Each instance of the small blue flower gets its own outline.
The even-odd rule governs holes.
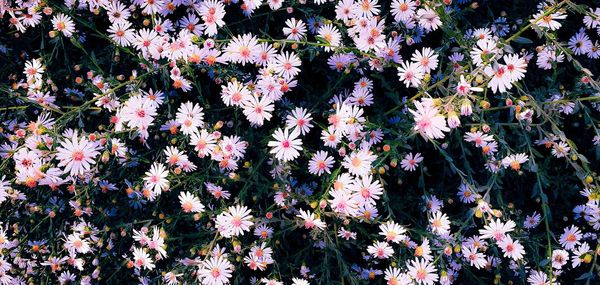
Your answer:
[[[296,192],[299,194],[309,196],[313,194],[314,189],[315,188],[307,184],[302,184],[300,187],[296,188]]]
[[[80,98],[83,98],[85,96],[84,93],[76,89],[69,88],[65,88],[64,90],[66,94],[72,96],[76,96]]]
[[[507,35],[510,30],[509,26],[506,20],[506,18],[502,17],[498,17],[494,22],[491,27],[491,29],[497,36],[502,37]]]
[[[106,209],[104,210],[104,214],[109,217],[113,217],[117,215],[117,209],[113,207],[113,208]]]
[[[316,34],[321,26],[324,24],[322,19],[320,18],[312,17],[308,19],[307,20],[307,25],[309,29],[309,30],[312,34]]]
[[[392,117],[388,118],[388,123],[391,124],[396,124],[400,122],[401,120],[401,118],[397,116]]]

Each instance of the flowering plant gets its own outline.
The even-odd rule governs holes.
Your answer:
[[[288,0],[64,0],[0,0],[0,75],[0,157],[0,284],[335,284],[598,284],[600,280],[600,252],[599,119],[600,4],[594,1],[546,1],[396,0]]]

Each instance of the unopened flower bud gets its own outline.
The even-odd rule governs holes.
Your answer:
[[[104,151],[102,155],[101,160],[103,163],[107,163],[109,161],[110,155],[109,151],[107,150],[105,151]]]

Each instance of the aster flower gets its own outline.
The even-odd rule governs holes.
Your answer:
[[[253,217],[250,213],[252,211],[245,206],[236,205],[228,207],[227,211],[224,212],[218,215],[216,221],[216,226],[218,230],[221,235],[227,238],[233,237],[241,235],[250,230],[250,227],[255,224],[251,221]]]
[[[300,155],[299,151],[302,150],[302,141],[298,138],[300,133],[296,128],[290,132],[288,128],[282,129],[278,128],[273,135],[274,141],[269,141],[268,146],[273,148],[269,153],[275,154],[276,158],[281,160],[285,162],[296,159]]]
[[[582,55],[590,52],[592,48],[593,44],[591,40],[589,38],[584,29],[581,29],[581,30],[569,39],[568,45],[570,49],[572,49],[574,54],[577,55]]]
[[[229,199],[231,195],[229,191],[225,190],[220,186],[215,185],[211,183],[205,183],[207,190],[208,191],[217,199]]]
[[[352,174],[358,176],[364,176],[369,174],[371,169],[371,164],[376,160],[377,156],[373,154],[368,150],[359,150],[361,151],[354,152],[344,158],[342,165],[344,167]]]
[[[407,237],[403,234],[406,233],[406,229],[400,225],[392,221],[389,221],[384,224],[379,225],[379,229],[382,231],[378,234],[385,236],[387,242],[399,243],[405,239]]]
[[[334,50],[335,47],[339,47],[341,43],[341,34],[338,28],[336,27],[332,24],[326,24],[319,28],[317,35],[320,37],[329,45],[325,47],[324,48],[325,51],[330,51]]]
[[[228,82],[227,86],[222,85],[221,97],[224,103],[228,106],[242,106],[245,101],[249,100],[251,96],[250,92],[245,85],[237,81]]]
[[[373,180],[373,176],[369,175],[365,175],[358,178],[350,184],[349,188],[355,195],[355,200],[357,200],[359,206],[370,205],[374,205],[383,193],[383,188],[378,180]]]
[[[418,258],[407,263],[408,274],[417,284],[421,284],[432,285],[438,281],[439,277],[433,264],[425,260]]]
[[[126,21],[114,22],[107,31],[110,35],[109,37],[119,45],[122,46],[129,46],[135,39],[134,32],[130,29],[131,23]]]
[[[310,284],[307,280],[300,278],[292,278],[292,285],[310,285]]]
[[[414,171],[423,160],[423,158],[420,153],[416,153],[414,156],[412,153],[408,153],[402,160],[401,163],[401,167],[406,171]]]
[[[213,152],[216,146],[216,141],[214,135],[209,133],[204,129],[197,132],[192,133],[190,137],[190,145],[194,145],[194,149],[197,153],[199,157],[204,157],[208,155],[212,155]]]
[[[480,195],[474,192],[469,185],[462,183],[459,188],[459,192],[457,194],[461,202],[466,203],[470,203],[475,202],[478,197],[480,197]]]
[[[73,36],[72,35],[75,30],[75,25],[71,17],[62,13],[58,13],[53,17],[51,22],[52,22],[53,27],[56,31],[61,32],[64,36],[69,37]]]
[[[157,195],[161,193],[161,191],[168,189],[169,185],[169,181],[166,178],[169,172],[164,166],[164,165],[157,162],[154,162],[149,171],[145,172],[144,182],[145,180],[145,186],[155,194],[153,195]]]
[[[259,45],[259,49],[258,54],[256,60],[257,63],[264,67],[265,66],[269,63],[273,61],[277,52],[273,45],[269,43],[262,43]]]
[[[230,156],[236,159],[242,158],[244,155],[246,150],[247,144],[246,142],[241,140],[239,136],[224,136],[218,145],[225,156]]]
[[[241,63],[243,66],[247,63],[253,63],[258,55],[259,50],[258,40],[253,35],[249,34],[245,34],[243,35],[239,35],[231,40],[225,50],[225,55],[228,60],[235,63]]]
[[[450,222],[446,214],[439,211],[434,211],[429,219],[431,230],[434,234],[440,235],[444,235],[450,232]]]
[[[109,18],[109,21],[114,24],[125,23],[131,15],[131,14],[127,6],[122,3],[118,1],[112,1],[108,2],[105,2],[104,7],[107,11],[107,14]]]
[[[481,148],[485,143],[494,141],[494,139],[492,135],[484,134],[484,133],[480,131],[475,131],[477,132],[466,132],[464,136],[464,140],[468,142],[472,142],[476,144],[474,145]]]
[[[349,216],[356,216],[358,209],[358,205],[357,200],[353,199],[353,195],[348,191],[342,190],[336,190],[332,189],[329,193],[331,199],[328,201],[331,207],[334,212]]]
[[[90,252],[91,248],[89,243],[86,239],[82,239],[79,235],[75,234],[71,234],[66,238],[64,246],[70,253],[75,253],[75,252],[84,254]]]
[[[482,229],[479,230],[480,236],[483,239],[493,238],[494,240],[499,241],[505,238],[507,233],[514,231],[516,224],[511,220],[509,220],[505,223],[504,223],[498,219],[493,220],[487,225]]]
[[[355,89],[352,93],[350,98],[349,99],[349,100],[351,104],[363,107],[372,105],[374,101],[373,102],[373,97],[372,92],[367,89]]]
[[[519,56],[515,54],[509,54],[503,56],[503,60],[504,60],[508,77],[511,82],[515,82],[524,78],[526,71],[527,67],[527,63],[524,59]]]
[[[274,110],[273,100],[266,96],[256,97],[258,96],[248,96],[249,99],[244,102],[243,107],[243,112],[247,119],[252,123],[258,126],[262,126],[265,120],[268,121],[270,120],[272,116],[271,114]]]
[[[163,277],[163,281],[168,285],[175,285],[180,284],[179,277],[183,276],[183,274],[177,274],[173,272],[167,272]]]
[[[471,266],[473,266],[478,269],[485,267],[486,263],[485,255],[482,253],[478,252],[476,248],[472,247],[463,247],[462,250],[462,254],[464,258],[468,261]]]
[[[488,28],[479,28],[472,31],[472,37],[478,40],[490,39],[492,31]]]
[[[567,250],[572,250],[581,243],[582,234],[578,227],[577,227],[573,225],[569,228],[565,228],[563,233],[560,237],[559,241],[562,247],[563,247]]]
[[[497,48],[497,44],[494,40],[490,39],[484,39],[476,41],[476,46],[470,51],[470,55],[474,63],[478,66],[482,66],[485,62],[489,62],[495,58],[497,53],[499,53],[499,49]]]
[[[326,225],[320,218],[316,218],[314,214],[309,211],[305,211],[301,209],[299,211],[300,214],[296,215],[296,216],[304,221],[303,224],[306,229],[311,229],[316,228],[320,230],[323,230],[326,226]]]
[[[418,9],[416,15],[418,19],[419,24],[424,30],[428,32],[437,30],[442,24],[440,18],[435,11],[429,8],[429,7]]]
[[[207,36],[213,36],[217,34],[217,28],[221,27],[225,25],[223,19],[226,13],[224,5],[220,1],[214,0],[208,0],[200,3],[198,10],[197,9],[198,13],[204,22],[202,25],[202,29]]]
[[[529,160],[527,155],[523,153],[520,153],[516,154],[510,155],[506,157],[501,161],[505,169],[506,168],[510,167],[512,169],[516,171],[520,170],[522,164],[528,161]]]
[[[527,282],[529,282],[529,284],[536,285],[543,285],[556,284],[556,281],[553,276],[552,280],[550,280],[545,272],[537,270],[532,270],[528,278],[527,277]]]
[[[434,53],[432,49],[428,47],[424,47],[420,52],[419,50],[415,51],[411,59],[411,60],[419,65],[422,69],[424,73],[428,73],[433,70],[437,68],[438,62],[438,55]]]
[[[301,20],[296,20],[295,18],[291,18],[285,21],[286,28],[285,26],[283,29],[283,33],[289,40],[300,41],[305,35],[307,31],[306,26],[306,24]]]
[[[301,61],[295,53],[288,52],[284,52],[283,54],[276,55],[272,63],[274,68],[275,72],[286,79],[290,79],[294,77],[301,71],[298,67],[301,65]]]
[[[561,51],[554,48],[555,47],[547,46],[542,49],[543,50],[538,51],[536,63],[538,67],[547,70],[551,69],[553,67],[553,63],[559,63],[564,61],[564,55]]]
[[[380,259],[386,259],[390,257],[390,256],[394,254],[394,251],[392,247],[386,242],[375,242],[374,244],[367,247],[367,252],[373,256],[374,257]]]
[[[149,29],[141,29],[136,35],[133,44],[137,49],[141,51],[145,57],[150,54],[157,55],[155,52],[158,45],[158,41],[161,39],[156,31]]]
[[[142,248],[135,247],[133,250],[133,264],[136,268],[140,269],[143,268],[147,270],[153,270],[155,267],[155,265],[149,254]]]
[[[541,27],[547,28],[550,30],[555,30],[559,29],[562,25],[561,23],[556,20],[559,20],[566,19],[567,15],[562,13],[563,12],[556,12],[546,15],[546,11],[540,11],[532,16],[533,19],[530,20],[531,23],[537,25]]]
[[[1,179],[0,177],[0,204],[1,204],[8,199],[6,198],[10,196],[9,195],[7,192],[10,186],[10,183],[4,179],[6,179],[6,177],[4,174]],[[0,232],[1,234],[2,230],[0,227]],[[1,244],[0,247],[1,249]]]
[[[353,7],[354,9],[354,0],[343,0],[337,2],[335,11],[336,13],[336,19],[346,22],[347,21],[354,16]]]
[[[391,12],[396,22],[404,22],[410,19],[415,15],[415,11],[417,7],[417,3],[412,0],[393,0],[391,4]]]
[[[123,122],[127,124],[130,128],[147,129],[154,122],[154,118],[157,114],[156,107],[152,101],[148,99],[138,95],[130,98],[125,103],[121,110],[121,114]]]
[[[38,80],[39,82],[42,78],[42,74],[44,73],[45,69],[40,60],[41,59],[32,59],[32,60],[25,62],[25,67],[23,73],[27,76],[28,80],[29,81],[34,80]]]
[[[150,15],[158,13],[163,7],[164,5],[164,1],[162,0],[140,0],[141,4],[142,12],[143,12]]]
[[[280,8],[283,4],[283,0],[267,0],[268,5],[269,3],[269,8],[271,8],[271,10],[276,10]]]
[[[411,62],[407,64],[406,62],[402,62],[400,67],[398,67],[398,75],[401,81],[408,87],[418,87],[421,83],[421,81],[424,77],[425,72],[422,67],[419,63]]]
[[[370,18],[380,13],[380,5],[379,5],[377,0],[359,0],[357,4],[358,5],[354,5],[353,10],[353,14],[359,16],[367,18]]]
[[[88,141],[85,137],[78,138],[76,133],[72,137],[61,142],[61,146],[57,148],[57,159],[60,160],[59,167],[65,167],[63,172],[68,173],[72,176],[79,175],[83,175],[85,172],[90,170],[91,165],[96,164],[95,158],[99,155],[96,143]]]
[[[274,279],[272,279],[262,278],[261,281],[263,284],[264,285],[283,285],[283,282],[278,281]]]
[[[552,267],[559,270],[565,265],[566,265],[569,259],[569,255],[567,251],[561,249],[557,249],[552,251]]]
[[[186,213],[194,212],[195,213],[202,213],[204,210],[204,205],[202,205],[199,199],[194,195],[188,192],[181,192],[178,198],[179,198],[180,203],[183,210]]]
[[[561,142],[555,143],[553,144],[552,151],[552,155],[558,158],[564,157],[568,155],[571,149],[568,144],[562,141]]]
[[[524,248],[517,239],[513,241],[513,240],[510,236],[506,235],[505,237],[498,241],[497,240],[498,245],[502,250],[504,254],[504,257],[507,257],[517,261],[523,258],[523,256],[525,253]]]
[[[582,262],[585,263],[586,261],[586,257],[591,257],[589,244],[587,242],[583,242],[580,246],[575,249],[573,249],[573,255],[571,256],[572,266],[574,268],[578,267]]]
[[[232,276],[233,270],[233,266],[226,257],[222,256],[217,257],[213,256],[208,259],[203,261],[199,266],[197,273],[198,280],[203,284],[212,285],[222,285],[229,284],[229,280]]]
[[[204,118],[203,108],[196,104],[189,101],[181,104],[177,111],[176,120],[180,125],[183,134],[188,135],[198,131],[198,128],[204,126],[203,118]]]
[[[291,129],[294,128],[298,128],[303,136],[308,133],[313,126],[311,122],[312,122],[312,115],[304,108],[300,107],[292,110],[290,114],[286,118],[286,127]]]
[[[510,76],[507,71],[507,67],[503,65],[498,64],[493,67],[487,66],[484,70],[485,74],[491,78],[488,83],[488,87],[491,88],[494,93],[499,92],[505,92],[511,88],[512,88],[512,81]]]
[[[537,225],[539,225],[541,219],[541,215],[538,213],[535,212],[531,215],[526,216],[525,220],[523,223],[524,228],[529,229],[531,229],[537,227]]]
[[[334,163],[334,158],[328,155],[327,151],[317,151],[312,157],[309,163],[309,173],[321,176],[324,172],[325,173],[331,174],[331,168]]]
[[[445,135],[444,132],[448,132],[451,130],[447,127],[445,118],[439,112],[438,108],[434,106],[431,102],[427,101],[421,102],[415,101],[416,110],[409,110],[414,117],[415,125],[414,130],[420,133],[424,138],[433,139],[439,139],[444,138]]]
[[[179,26],[184,29],[185,29],[190,33],[199,36],[202,34],[202,27],[200,23],[200,20],[196,15],[192,14],[188,14],[188,15],[179,20]]]

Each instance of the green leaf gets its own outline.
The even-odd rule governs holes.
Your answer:
[[[589,272],[588,272],[586,273],[585,273],[581,275],[577,278],[575,279],[578,280],[583,280],[590,279],[594,276],[593,273]]]
[[[533,42],[533,41],[527,38],[520,36],[518,37],[516,37],[513,41],[520,44],[532,44]]]

